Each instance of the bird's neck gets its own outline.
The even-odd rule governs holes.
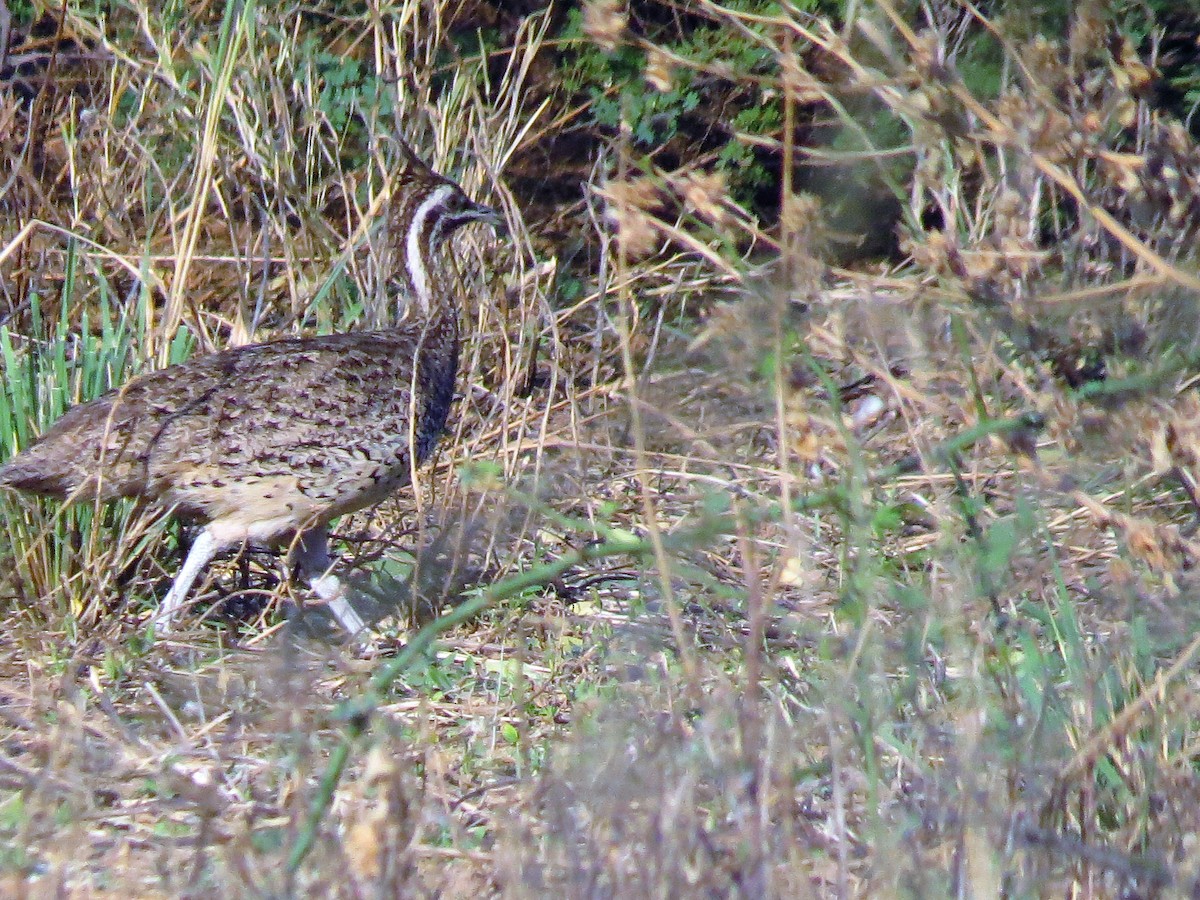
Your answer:
[[[445,426],[453,399],[459,356],[459,305],[448,287],[450,280],[442,270],[443,261],[430,255],[424,258],[427,282],[410,276],[413,268],[409,269],[412,300],[404,318],[420,331],[414,353],[415,371],[415,391],[420,411],[417,422],[415,453],[418,461],[424,460],[432,450]]]
[[[428,321],[438,316],[456,314],[443,269],[444,262],[439,253],[441,241],[439,224],[442,213],[441,209],[451,188],[444,185],[426,195],[412,212],[405,227],[400,248],[402,268],[409,290],[407,313]]]
[[[403,278],[406,282],[406,302],[402,316],[409,328],[419,330],[419,338],[415,349],[419,379],[436,407],[443,407],[441,418],[448,408],[458,361],[459,337],[459,309],[447,268],[450,262],[436,242],[430,240],[426,229],[411,226],[404,244]],[[447,392],[444,402],[432,396]]]
[[[413,259],[408,259],[401,275],[395,279],[392,292],[402,298],[400,316],[402,322],[424,322],[428,329],[451,333],[457,338],[459,313],[458,304],[450,288],[450,281],[443,269],[447,262],[439,254],[424,253]]]

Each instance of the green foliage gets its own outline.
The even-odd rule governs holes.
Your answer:
[[[27,26],[35,20],[35,7],[33,3],[26,0],[18,0],[8,5],[12,20],[12,25],[19,27]]]
[[[560,54],[559,75],[565,91],[587,98],[592,122],[606,129],[615,129],[623,122],[628,123],[635,148],[646,160],[667,148],[684,155],[701,152],[710,141],[717,140],[718,166],[730,172],[735,193],[749,192],[766,182],[768,172],[756,162],[751,147],[737,135],[776,136],[782,120],[781,101],[777,92],[766,92],[747,81],[733,82],[706,74],[716,67],[745,76],[766,74],[774,68],[775,61],[762,43],[719,23],[692,20],[684,27],[668,16],[665,24],[646,26],[646,39],[682,63],[673,67],[668,88],[647,78],[648,52],[641,46],[628,43],[609,54],[588,40],[584,33],[582,12],[572,8],[560,38],[566,49]],[[780,8],[775,0],[736,0],[728,6],[766,16],[777,14]]]
[[[348,163],[354,165],[363,164],[369,151],[368,143],[369,124],[381,111],[393,108],[397,104],[395,88],[376,73],[368,70],[356,59],[333,53],[318,46],[312,38],[301,44],[302,69],[296,73],[297,79],[311,78],[319,85],[318,108],[338,136],[343,153],[348,153]]]

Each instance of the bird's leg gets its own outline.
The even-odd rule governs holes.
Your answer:
[[[328,549],[328,535],[325,526],[304,531],[299,537],[292,551],[292,563],[298,573],[306,580],[313,591],[327,606],[338,622],[351,638],[365,630],[365,624],[348,600],[344,584],[330,571],[333,565]]]
[[[183,605],[187,594],[199,574],[222,548],[209,529],[204,529],[193,542],[183,564],[176,575],[171,588],[152,620],[159,633],[166,634],[171,630],[172,622]]]

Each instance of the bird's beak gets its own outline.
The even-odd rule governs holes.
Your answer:
[[[470,211],[472,220],[485,224],[490,225],[498,236],[505,236],[508,232],[506,219],[500,211],[493,207],[484,204],[474,203]]]

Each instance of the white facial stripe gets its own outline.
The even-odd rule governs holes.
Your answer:
[[[420,237],[425,228],[429,215],[446,201],[455,189],[449,185],[442,185],[426,198],[415,211],[406,237],[406,256],[405,261],[415,294],[415,298],[423,313],[428,313],[432,306],[432,299],[428,273],[424,260]]]

